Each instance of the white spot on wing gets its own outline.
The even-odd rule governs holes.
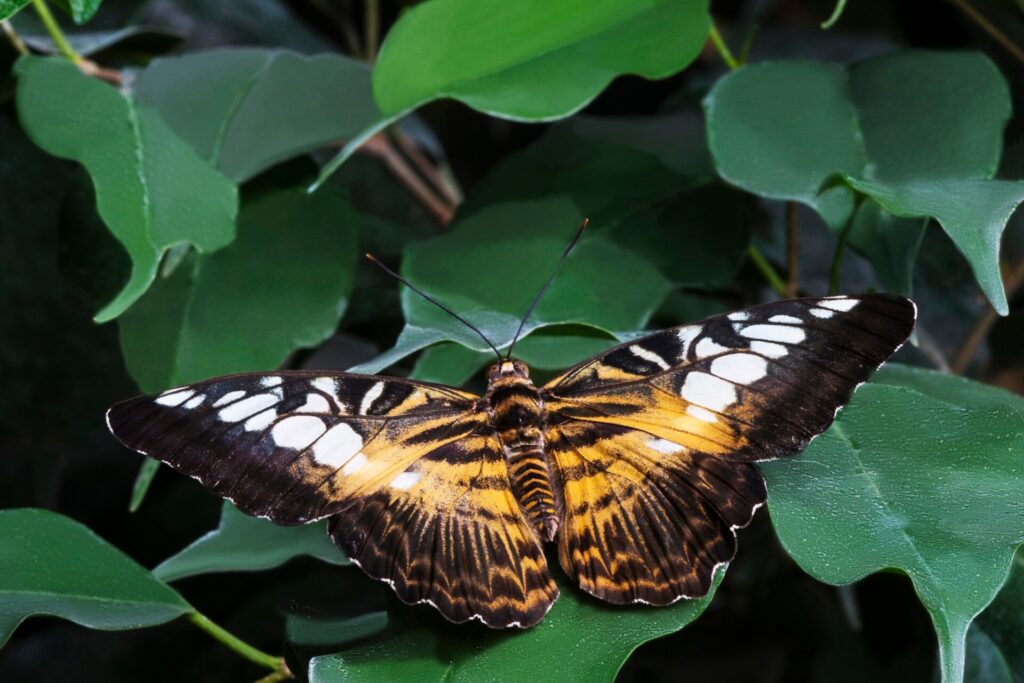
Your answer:
[[[293,415],[285,418],[273,426],[271,433],[276,445],[285,448],[290,448],[300,450],[308,447],[327,430],[321,418],[307,415]]]
[[[236,422],[249,417],[275,404],[280,400],[277,396],[271,393],[262,393],[248,397],[230,405],[220,410],[218,414],[219,419],[226,422]]]
[[[843,312],[847,312],[853,309],[859,302],[858,300],[838,297],[840,298],[828,298],[819,301],[818,305],[825,308]]]
[[[638,357],[644,360],[654,364],[665,370],[669,369],[669,365],[660,355],[641,346],[635,344],[628,347],[629,351]]]
[[[164,393],[155,399],[156,404],[172,407],[178,406],[194,395],[195,391],[191,389],[184,389]]]
[[[320,464],[336,468],[340,467],[348,462],[363,446],[363,439],[349,424],[342,422],[332,427],[317,441],[312,450],[314,460]]]
[[[364,467],[368,460],[368,458],[362,453],[357,453],[342,469],[342,473],[345,475],[350,475],[356,473]]]
[[[749,314],[745,311],[738,311],[731,313],[727,316],[729,320],[736,322],[742,322],[748,320]]]
[[[788,348],[783,345],[765,341],[759,341],[755,340],[750,342],[749,348],[752,352],[757,353],[772,359],[777,359],[786,356],[788,352]]]
[[[686,411],[688,415],[708,423],[715,423],[718,419],[716,414],[700,406],[694,405],[688,405]]]
[[[677,360],[681,361],[685,359],[688,353],[689,348],[694,339],[702,330],[701,326],[690,325],[682,328],[678,330],[677,335],[678,340],[681,345],[681,349]]]
[[[321,394],[311,392],[306,395],[306,401],[303,406],[298,407],[295,412],[300,413],[319,413],[323,414],[330,413],[330,405],[327,400]]]
[[[736,401],[736,394],[734,385],[713,375],[702,372],[691,372],[687,376],[680,393],[681,397],[690,403],[696,404],[717,411],[721,411]]]
[[[743,328],[739,333],[743,336],[753,339],[758,339],[775,342],[792,343],[800,343],[805,339],[806,335],[804,331],[801,327],[783,325],[761,324],[754,324]]]
[[[405,471],[395,477],[389,484],[391,488],[404,491],[407,490],[420,480],[420,472]]]
[[[811,308],[810,313],[814,316],[818,318],[825,319],[831,318],[835,313],[834,311],[822,308]]]
[[[311,385],[316,389],[330,396],[340,408],[345,407],[337,392],[337,385],[335,379],[330,377],[318,377],[311,380]]]
[[[206,398],[206,394],[198,394],[186,402],[183,407],[186,409],[193,409],[197,407],[203,403]]]
[[[212,406],[217,407],[230,403],[244,396],[246,392],[242,390],[235,390],[225,394],[216,401]]]
[[[653,438],[648,440],[646,445],[657,452],[665,454],[674,454],[685,450],[685,447],[668,440],[660,438]]]
[[[277,386],[282,383],[282,378],[278,376],[266,376],[261,378],[260,382],[263,387],[269,388]]]
[[[780,314],[769,317],[769,322],[776,323],[797,324],[801,324],[803,321],[799,318],[788,315]]]
[[[272,408],[258,413],[245,421],[244,426],[245,431],[258,431],[264,429],[273,423],[277,416],[276,410]]]
[[[767,361],[762,356],[746,353],[735,353],[717,358],[711,363],[710,369],[713,374],[738,384],[749,385],[767,375]]]
[[[697,358],[703,358],[731,351],[732,349],[721,345],[706,336],[698,342],[695,349]]]
[[[380,397],[383,392],[384,386],[383,382],[378,381],[367,390],[362,399],[359,408],[359,415],[366,415],[372,407],[373,403]]]

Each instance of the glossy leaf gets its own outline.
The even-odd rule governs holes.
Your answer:
[[[624,661],[642,643],[677,631],[697,619],[711,601],[725,572],[720,570],[708,596],[697,600],[683,600],[669,607],[612,607],[583,594],[560,579],[561,596],[540,625],[524,631],[493,631],[463,627],[445,630],[417,627],[402,631],[393,631],[386,637],[334,655],[315,657],[309,664],[309,678],[312,683],[406,680],[447,682],[489,680],[499,672],[504,680],[538,683],[563,680],[612,681]]]
[[[999,239],[1013,210],[1024,198],[1024,184],[991,180],[998,166],[1004,127],[1011,113],[1008,86],[992,63],[980,54],[905,51],[867,60],[848,68],[817,62],[768,62],[740,69],[719,80],[705,101],[709,141],[717,168],[723,179],[764,197],[799,201],[816,209],[833,229],[844,227],[855,209],[851,190],[862,193],[898,217],[935,218],[969,261],[982,290],[1000,313],[1006,314],[1007,305],[998,268]],[[883,243],[862,251],[884,271],[908,255],[906,238],[892,239],[895,255]]]
[[[299,190],[275,191],[246,204],[239,218],[239,237],[229,249],[180,265],[172,276],[162,280],[120,321],[122,346],[129,372],[147,393],[230,372],[265,370],[277,368],[294,349],[318,345],[333,333],[346,306],[356,264],[355,219],[347,200],[331,189],[311,196]]]
[[[231,179],[241,183],[277,162],[339,140],[349,139],[382,117],[373,99],[368,66],[334,53],[305,57],[289,51],[262,49],[221,49],[156,60],[139,74],[134,85],[135,97],[142,103],[156,108],[175,132],[194,146],[198,153]]]
[[[627,73],[661,79],[686,67],[696,57],[706,40],[709,23],[706,2],[691,0],[643,0],[627,3],[610,0],[568,0],[556,3],[533,0],[508,4],[499,0],[433,0],[409,9],[390,30],[383,44],[374,71],[374,94],[385,115],[399,114],[436,98],[452,97],[491,115],[523,120],[545,120],[567,116],[591,101],[615,76]]]
[[[171,588],[155,578],[145,569],[78,522],[49,511],[40,509],[0,510],[0,645],[4,644],[17,626],[27,617],[39,615],[57,616],[91,628],[110,630],[129,629],[160,624],[192,611],[191,606]]]
[[[222,509],[219,526],[169,558],[153,569],[153,575],[162,581],[172,581],[207,573],[235,571],[256,571],[277,567],[295,557],[306,555],[335,565],[346,565],[350,562],[327,535],[325,522],[293,527],[278,526],[267,520],[244,515],[225,500]]]
[[[413,284],[441,300],[481,329],[500,348],[509,344],[531,299],[552,270],[583,217],[574,204],[565,197],[553,197],[544,200],[492,206],[456,223],[447,234],[408,247],[401,271]],[[525,335],[544,326],[572,323],[587,325],[607,332],[640,330],[668,290],[667,282],[650,264],[595,234],[585,234],[523,329]],[[474,333],[410,291],[403,289],[402,303],[406,324],[394,348],[373,361],[358,366],[354,371],[375,372],[420,349],[447,339],[481,352],[488,348]]]
[[[237,210],[236,187],[197,156],[193,150],[167,127],[156,112],[138,104],[107,84],[83,74],[65,59],[24,57],[17,64],[18,83],[17,105],[22,124],[35,143],[53,155],[80,161],[88,171],[96,188],[97,208],[105,224],[126,249],[133,262],[131,276],[118,295],[95,316],[100,323],[117,317],[142,296],[154,279],[161,256],[172,245],[189,242],[202,251],[214,251],[230,243],[234,237],[234,221]]]
[[[875,571],[892,568],[908,574],[937,631],[944,681],[957,682],[963,677],[965,640],[970,622],[993,599],[1006,579],[1016,546],[1024,540],[1024,508],[1020,504],[1024,475],[1017,455],[1024,449],[1024,433],[1018,428],[1024,418],[1024,400],[1007,392],[949,375],[891,364],[858,392],[831,429],[814,441],[799,459],[763,464],[769,492],[768,503],[779,540],[800,566],[818,580],[838,585],[851,583]]]
[[[80,25],[85,23],[93,17],[101,5],[102,0],[53,0],[54,4],[60,7],[70,15],[75,23]]]

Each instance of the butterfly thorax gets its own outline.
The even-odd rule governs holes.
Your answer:
[[[511,489],[530,522],[544,540],[554,540],[559,524],[550,464],[546,451],[544,438],[545,408],[541,394],[530,379],[527,366],[518,360],[508,360],[494,366],[489,370],[489,383],[486,397],[489,419],[501,443],[508,466]]]

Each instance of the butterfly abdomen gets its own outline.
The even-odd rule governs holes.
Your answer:
[[[544,408],[539,392],[528,378],[518,373],[494,379],[488,392],[491,420],[502,444],[507,462],[511,489],[526,514],[527,518],[544,539],[553,540],[558,528],[558,515],[550,468],[544,445]]]

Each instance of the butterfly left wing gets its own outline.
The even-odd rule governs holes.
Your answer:
[[[477,396],[446,387],[397,379],[339,373],[283,372],[222,377],[119,403],[108,412],[108,426],[124,445],[163,461],[231,501],[243,512],[290,526],[330,516],[329,532],[350,558],[372,576],[389,583],[401,599],[409,603],[428,602],[453,622],[476,618],[493,627],[531,626],[542,618],[558,595],[540,546],[509,488],[506,464]]]
[[[779,301],[658,333],[616,347],[566,372],[543,387],[549,417],[548,448],[564,483],[564,515],[559,550],[562,566],[584,589],[609,601],[663,604],[679,598],[704,595],[710,585],[715,564],[729,561],[735,551],[734,530],[747,524],[765,497],[763,481],[751,463],[799,453],[815,435],[825,430],[856,388],[906,340],[914,324],[915,307],[903,297],[877,295]]]

